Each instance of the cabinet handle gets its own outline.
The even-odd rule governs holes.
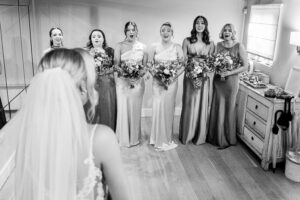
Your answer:
[[[258,105],[255,105],[255,109],[258,109]]]
[[[251,136],[251,140],[254,140],[254,138],[255,137]]]
[[[253,123],[254,127],[256,124],[255,120]]]

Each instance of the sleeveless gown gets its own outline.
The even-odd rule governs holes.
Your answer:
[[[94,117],[91,122],[93,124],[103,124],[108,126],[113,130],[115,131],[116,129],[117,105],[116,107],[117,102],[116,97],[116,86],[113,74],[112,72],[111,74],[103,75],[102,76],[98,75],[97,76],[95,88],[98,93],[99,96],[98,103],[95,108],[95,113]],[[93,57],[95,53],[93,48],[89,51]],[[112,51],[112,55],[108,55],[113,61],[113,53]],[[113,51],[113,49],[110,50]]]
[[[175,106],[176,96],[178,86],[178,82],[177,80],[169,85],[167,90],[159,84],[158,80],[153,77],[153,89],[152,87],[153,95],[153,101],[152,120],[152,124],[150,138],[150,144],[153,144],[155,148],[160,148],[165,147],[171,144],[172,142],[173,125],[174,117]],[[156,53],[154,57],[155,63],[159,62],[168,61],[174,61],[178,60],[178,55],[177,50],[175,44],[172,45],[166,49],[162,49],[161,43],[156,48]]]
[[[133,88],[130,88],[130,85],[126,79],[119,76],[116,80],[117,106],[118,113],[117,116],[117,123],[116,132],[117,136],[120,146],[124,146],[128,147],[136,145],[140,143],[141,133],[141,115],[143,96],[145,89],[145,83],[143,77],[135,83]],[[143,58],[144,54],[144,45],[139,42],[135,42],[131,50],[124,52],[121,56],[121,62],[128,60],[134,60],[137,62],[142,63]]]
[[[232,145],[236,144],[236,109],[235,111],[236,98],[238,91],[239,85],[239,81],[238,74],[229,76],[224,79],[226,80],[221,80],[219,75],[216,75],[213,82],[214,91],[213,96],[211,113],[209,127],[208,136],[207,141],[212,144],[218,146],[222,148]],[[217,43],[217,53],[225,52],[229,52],[232,57],[239,57],[239,48],[240,44],[236,43],[233,47],[229,48],[224,47],[221,43]]]
[[[210,111],[211,100],[212,94],[212,87],[213,73],[208,73],[206,78],[201,79],[201,86],[198,90],[194,88],[192,80],[186,77],[186,73],[183,82],[182,110],[181,114],[179,132],[179,138],[182,143],[185,144],[192,142],[197,145],[205,143],[206,138],[207,134],[208,124],[208,119]],[[188,48],[188,58],[190,59],[193,57],[201,55],[207,56],[212,45],[205,45],[197,54],[194,44],[190,44],[190,48]]]

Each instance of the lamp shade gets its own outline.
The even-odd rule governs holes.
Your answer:
[[[300,46],[300,32],[291,32],[290,37],[290,44],[297,46]]]

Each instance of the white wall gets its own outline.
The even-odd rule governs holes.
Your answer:
[[[69,0],[61,1],[55,0],[51,1],[41,0],[33,0],[34,14],[35,28],[37,43],[36,50],[38,57],[48,47],[49,39],[48,32],[51,27],[60,26],[64,32],[64,43],[66,47],[72,47],[85,46],[89,32],[94,28],[98,28],[103,29],[107,37],[108,44],[114,48],[116,43],[124,39],[124,24],[130,20],[135,21],[138,25],[140,41],[148,45],[154,42],[160,41],[159,30],[161,24],[166,21],[171,22],[174,28],[174,41],[181,44],[184,38],[190,35],[194,18],[199,15],[203,15],[208,19],[211,38],[214,42],[219,41],[218,35],[222,25],[229,22],[235,24],[239,37],[242,30],[243,17],[242,10],[245,4],[244,0],[184,0],[124,0],[120,1],[116,0]],[[146,86],[146,91],[144,99],[144,108],[151,108],[151,84],[149,80]],[[179,108],[181,104],[182,86],[182,80],[180,80],[179,88],[177,96],[177,105]]]

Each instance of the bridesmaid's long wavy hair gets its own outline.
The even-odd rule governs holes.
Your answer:
[[[202,34],[202,40],[205,44],[209,45],[210,43],[209,33],[208,28],[208,23],[207,19],[203,16],[198,16],[194,19],[193,24],[193,29],[191,31],[191,36],[187,39],[191,42],[189,43],[196,43],[198,39],[197,38],[197,33],[196,26],[197,20],[201,18],[202,19],[203,19],[205,26],[205,28]]]
[[[56,27],[52,27],[54,28],[51,28],[49,32],[50,42],[50,46],[52,49],[53,45],[53,40],[51,38],[53,30],[57,29],[58,30],[60,31],[63,36],[63,32],[60,28]],[[62,41],[62,45],[63,47],[63,43]]]
[[[124,29],[124,33],[126,37],[126,33],[127,31],[129,26],[132,25],[134,28],[136,32],[137,33],[138,33],[138,29],[136,23],[132,21],[128,21],[125,25]]]
[[[101,33],[103,37],[103,42],[102,47],[105,51],[107,55],[113,58],[114,56],[114,50],[110,47],[107,45],[106,37],[104,33],[101,29],[93,29],[89,35],[88,39],[90,40],[87,43],[86,48],[89,50],[93,48],[92,40],[92,36],[93,32],[96,32],[97,31]]]

